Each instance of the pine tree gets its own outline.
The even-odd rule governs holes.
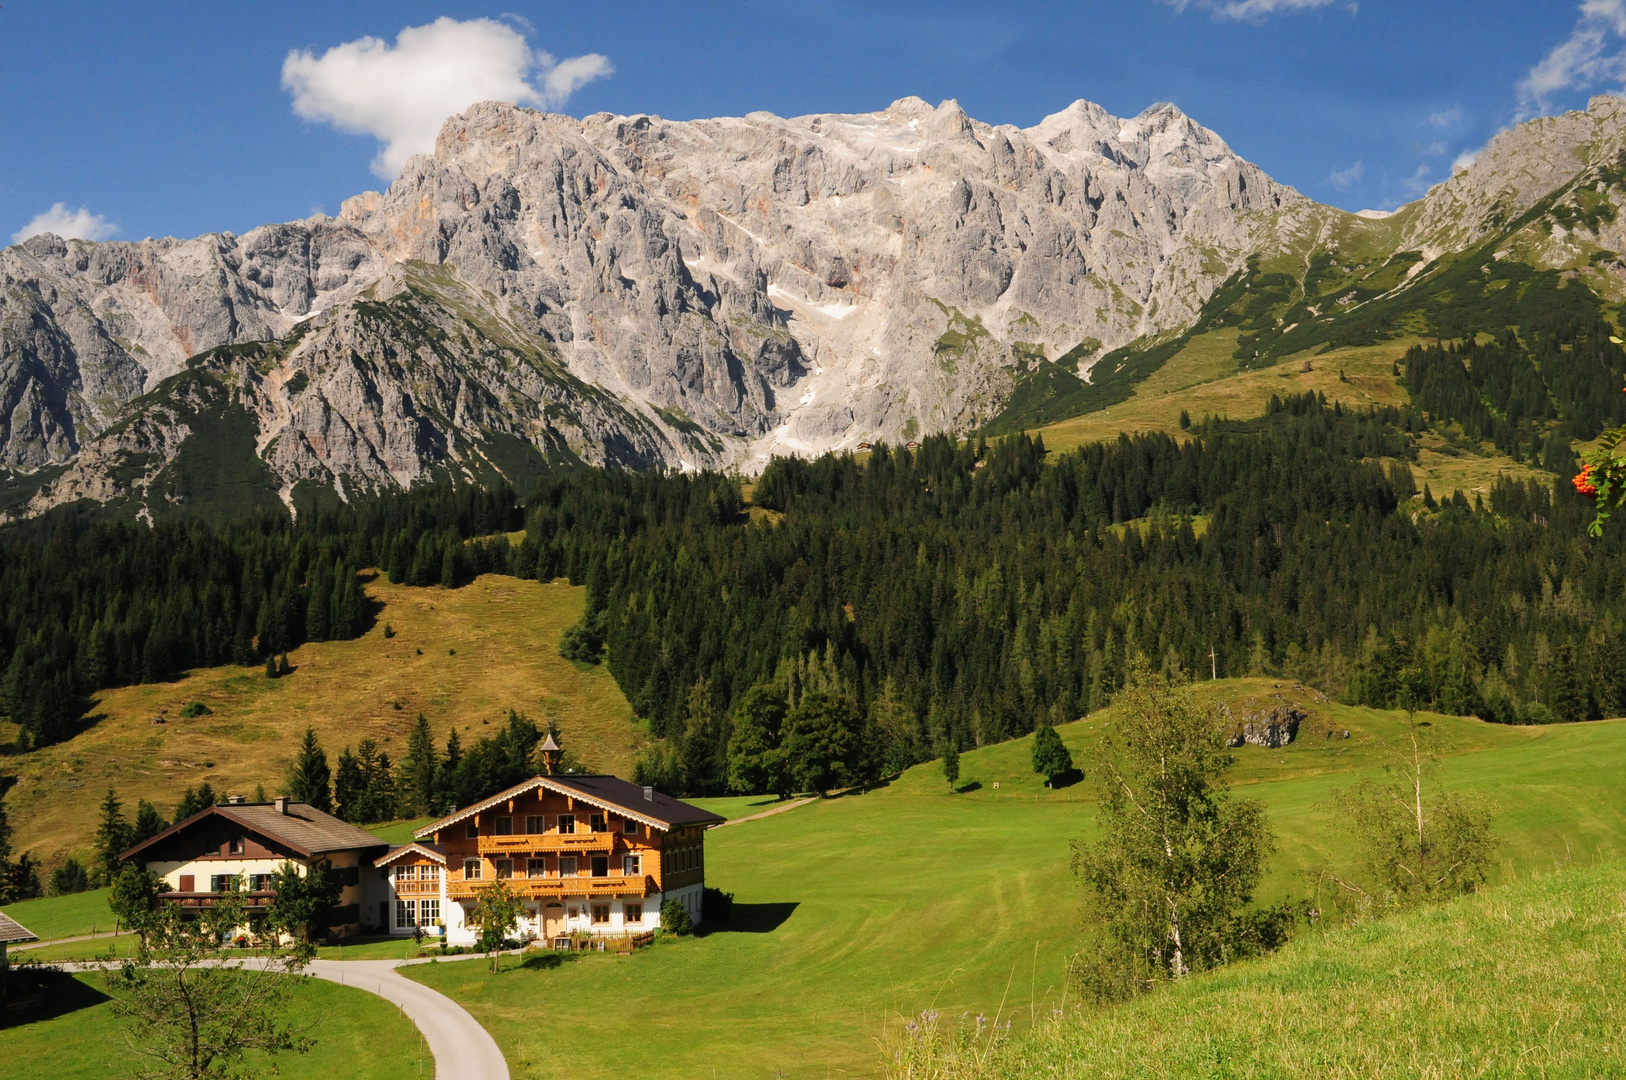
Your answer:
[[[320,746],[313,727],[308,727],[289,772],[286,789],[290,796],[324,812],[332,812],[331,775],[326,755]]]
[[[279,659],[277,667],[277,678],[291,674],[292,670],[287,653],[283,652]]]
[[[130,847],[130,829],[122,814],[122,806],[113,788],[109,787],[100,808],[98,828],[94,838],[95,861],[93,868],[95,880],[102,884],[108,883],[118,874],[120,865],[119,856]]]
[[[1034,772],[1046,777],[1046,786],[1052,786],[1057,778],[1070,771],[1074,767],[1070,753],[1053,726],[1048,723],[1040,723],[1036,729],[1032,752],[1032,761]]]
[[[265,674],[268,679],[274,679],[278,678],[278,669],[274,655],[268,655],[265,662]]]
[[[361,767],[361,763],[347,745],[338,757],[333,786],[333,812],[343,820],[354,822],[359,820],[357,815],[362,808],[360,804],[366,788],[366,780]]]
[[[438,765],[437,754],[427,719],[421,712],[409,736],[407,754],[402,764],[401,779],[403,802],[408,813],[415,817],[433,814]]]
[[[153,804],[145,799],[140,799],[131,838],[132,845],[141,843],[163,831],[167,827],[167,823]]]

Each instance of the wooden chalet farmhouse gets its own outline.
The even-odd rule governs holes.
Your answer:
[[[344,888],[326,931],[344,936],[368,929],[374,860],[390,846],[366,831],[301,802],[280,798],[272,802],[249,803],[235,796],[225,804],[208,807],[122,854],[121,861],[138,863],[161,878],[167,886],[160,899],[185,909],[211,907],[235,878],[244,894],[252,926],[262,917],[274,895],[270,883],[285,861],[308,871],[313,862],[325,861],[338,871]]]
[[[696,925],[701,921],[705,875],[704,842],[705,831],[726,819],[612,775],[549,774],[538,776],[417,830],[418,842],[395,848],[376,862],[387,871],[393,902],[392,934],[411,934],[419,925],[436,934],[442,921],[448,944],[471,944],[478,935],[471,921],[481,890],[503,880],[524,899],[529,913],[518,929],[519,936],[551,941],[580,932],[602,937],[637,934],[660,927],[660,908],[668,898],[682,901]]]

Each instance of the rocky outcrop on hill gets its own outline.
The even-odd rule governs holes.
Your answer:
[[[1248,712],[1232,726],[1227,736],[1227,745],[1234,748],[1249,745],[1275,749],[1288,745],[1296,738],[1300,724],[1309,714],[1293,704],[1280,704],[1255,712]],[[1221,707],[1227,717],[1231,715],[1228,707]]]

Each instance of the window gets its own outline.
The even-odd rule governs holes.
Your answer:
[[[531,858],[527,860],[527,877],[534,878],[544,877],[546,873],[546,858]]]
[[[590,831],[593,833],[602,833],[608,831],[606,815],[600,813],[590,814]]]
[[[622,820],[622,833],[628,835],[636,835],[638,831],[638,823],[630,818]]]
[[[439,877],[439,867],[432,864],[421,867],[421,877],[433,881],[438,881]]]
[[[642,919],[642,905],[630,903],[624,906],[624,922],[631,924],[641,923]]]
[[[482,862],[478,859],[465,859],[463,865],[464,880],[480,880],[482,877]]]
[[[416,900],[396,900],[396,924],[398,928],[412,927],[416,925]]]
[[[596,925],[608,924],[610,920],[610,904],[593,904],[591,907],[591,922]]]
[[[271,891],[274,875],[267,873],[258,873],[251,876],[251,890],[255,892]]]
[[[404,865],[395,867],[395,880],[399,882],[411,880],[415,879],[415,874],[416,868],[411,865]]]
[[[505,836],[513,834],[513,821],[512,817],[505,816],[496,818],[496,835]]]
[[[572,856],[561,856],[559,859],[559,875],[562,877],[572,877],[576,876],[577,870],[577,859]]]
[[[495,872],[495,877],[500,880],[512,879],[512,860],[506,859],[501,859],[494,862]]]
[[[526,817],[526,832],[529,834],[539,834],[545,832],[545,817],[542,815],[532,815]]]
[[[237,882],[235,875],[211,875],[211,891],[220,892],[235,891]]]
[[[246,839],[242,837],[238,837],[231,840],[229,846],[229,850],[230,854],[244,854],[246,847]]]
[[[432,925],[440,920],[440,903],[438,899],[425,899],[420,902],[421,921],[419,925]]]
[[[637,855],[627,855],[623,857],[623,875],[628,876],[637,876],[641,875],[641,857]]]
[[[596,878],[608,876],[608,868],[609,860],[607,856],[593,856],[591,859],[591,876]]]
[[[479,831],[477,823],[470,821],[467,825],[467,830],[466,834],[468,839],[476,839],[479,835]]]
[[[575,819],[574,815],[559,815],[558,820],[558,832],[561,834],[574,834],[575,830]]]

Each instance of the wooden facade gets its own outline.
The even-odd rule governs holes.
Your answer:
[[[480,892],[501,880],[527,902],[528,920],[521,933],[553,941],[574,933],[636,935],[659,927],[660,906],[668,897],[679,897],[698,922],[704,885],[704,833],[722,818],[613,777],[543,775],[423,828],[416,835],[444,857],[443,916],[448,937],[455,942],[473,938],[472,916]]]

